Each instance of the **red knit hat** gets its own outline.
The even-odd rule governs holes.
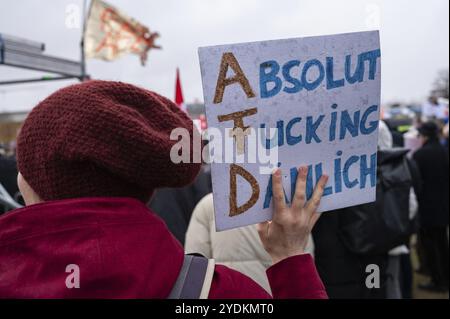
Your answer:
[[[131,197],[147,201],[156,187],[181,187],[193,181],[200,168],[201,163],[173,163],[170,158],[170,149],[177,141],[170,140],[171,131],[175,128],[186,128],[191,136],[191,151],[193,134],[198,134],[188,116],[169,100],[155,93],[126,83],[103,81],[89,81],[58,90],[36,106],[26,119],[19,135],[17,153],[18,169],[28,183],[43,200],[52,200],[69,198],[102,196]]]

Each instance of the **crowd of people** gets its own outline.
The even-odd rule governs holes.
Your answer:
[[[413,271],[426,274],[430,280],[418,288],[435,292],[448,292],[449,258],[448,236],[449,210],[448,106],[443,106],[433,97],[425,104],[421,115],[399,140],[392,136],[392,128],[380,120],[377,169],[377,198],[375,202],[318,214],[317,210],[327,179],[325,175],[320,179],[310,200],[305,201],[306,168],[300,167],[292,206],[284,202],[280,169],[273,172],[274,216],[272,221],[221,232],[215,230],[210,168],[207,164],[193,163],[173,164],[170,159],[170,132],[177,127],[184,127],[194,134],[191,119],[171,101],[155,93],[128,84],[105,81],[87,81],[57,91],[35,107],[24,122],[17,140],[17,153],[13,156],[0,155],[0,183],[14,201],[25,204],[24,208],[9,211],[8,203],[0,201],[0,297],[39,298],[160,298],[177,297],[175,287],[180,285],[180,273],[195,257],[200,262],[208,260],[203,284],[197,297],[222,298],[413,298]],[[84,272],[80,289],[68,289],[66,266],[74,263]],[[374,288],[367,285],[367,268],[370,264],[379,267],[380,284]],[[421,269],[413,269],[411,259],[413,248],[417,253]],[[201,254],[190,259],[184,254]],[[188,287],[182,291],[194,291],[197,287]]]

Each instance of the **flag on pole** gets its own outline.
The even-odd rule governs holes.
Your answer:
[[[92,0],[84,36],[84,44],[85,54],[87,58],[95,58],[110,61],[118,58],[127,53],[136,54],[140,56],[142,65],[145,65],[148,51],[153,48],[160,49],[161,47],[154,44],[155,40],[160,35],[156,32],[150,32],[149,28],[141,24],[121,11],[101,0]]]
[[[177,68],[176,73],[175,95],[175,102],[180,108],[181,109],[186,112],[186,107],[184,103],[184,101],[181,84],[180,76],[179,72],[179,68]]]

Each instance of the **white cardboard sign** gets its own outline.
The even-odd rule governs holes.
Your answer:
[[[286,201],[290,204],[299,165],[308,165],[307,195],[310,196],[314,185],[322,173],[330,176],[319,210],[321,212],[374,201],[376,184],[376,159],[380,102],[380,47],[378,31],[365,32],[225,45],[198,48],[199,54],[208,127],[211,139],[210,144],[216,228],[219,231],[270,220],[272,211],[271,171],[278,166],[282,171]],[[271,154],[271,163],[263,155]]]

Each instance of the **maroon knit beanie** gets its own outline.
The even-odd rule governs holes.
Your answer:
[[[193,134],[198,134],[188,116],[169,100],[153,92],[120,82],[100,81],[88,81],[61,89],[48,97],[34,108],[25,121],[18,138],[17,158],[19,171],[35,192],[44,200],[102,196],[113,197],[133,197],[145,202],[149,199],[154,189],[161,187],[181,187],[193,181],[200,169],[200,163],[173,163],[170,158],[170,149],[177,141],[170,140],[171,131],[176,128],[187,128],[191,137],[191,151]]]

